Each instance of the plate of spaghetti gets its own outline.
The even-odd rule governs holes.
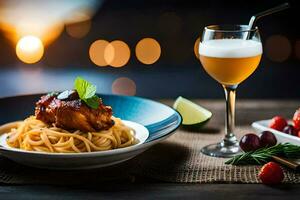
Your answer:
[[[0,125],[0,153],[4,156],[18,163],[39,168],[62,169],[86,169],[103,167],[116,164],[130,159],[145,151],[153,145],[169,137],[179,126],[182,120],[179,114],[170,107],[154,101],[137,97],[99,94],[96,93],[96,86],[80,77],[76,77],[73,90],[66,90],[62,92],[51,92],[47,94],[27,95],[23,96],[9,97],[0,99]]]
[[[113,118],[115,124],[109,129],[96,132],[85,132],[78,130],[74,131],[70,131],[47,124],[39,120],[34,116],[30,116],[23,121],[11,122],[0,127],[0,131],[4,132],[8,132],[0,136],[0,145],[9,149],[14,149],[22,151],[31,151],[43,153],[81,153],[113,150],[141,144],[148,138],[148,130],[141,125],[130,121],[123,121],[117,118]]]

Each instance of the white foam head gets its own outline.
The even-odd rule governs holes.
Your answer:
[[[233,39],[217,39],[215,40],[210,40],[202,42],[199,46],[199,54],[204,56],[222,58],[236,58],[251,57],[256,56],[262,54],[262,47],[261,43],[253,40]]]

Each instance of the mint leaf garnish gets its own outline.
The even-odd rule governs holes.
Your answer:
[[[96,94],[96,86],[85,80],[81,77],[77,77],[75,80],[74,84],[74,88],[75,88],[78,94],[80,99],[84,101],[88,106],[94,109],[97,109],[99,106],[99,98]]]
[[[85,101],[87,105],[89,105],[91,108],[96,109],[99,107],[99,97],[95,95],[92,97],[85,100],[87,101]]]
[[[88,85],[88,87],[86,89],[84,97],[86,99],[93,98],[91,97],[95,96],[96,90],[96,86],[94,85]]]
[[[91,84],[91,83],[87,81],[80,77],[75,78],[74,87],[76,89],[78,93],[80,98],[82,99],[86,99],[90,98],[94,96],[96,92],[96,86]]]

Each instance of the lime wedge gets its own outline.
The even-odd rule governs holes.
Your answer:
[[[183,119],[182,125],[186,127],[187,128],[198,128],[202,127],[205,123],[209,121],[209,120],[212,116],[212,113],[206,109],[198,105],[191,101],[180,96],[176,99],[176,100],[173,106],[174,109],[178,111],[181,115]]]

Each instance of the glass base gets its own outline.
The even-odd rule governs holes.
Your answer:
[[[219,142],[221,143],[213,144],[209,145],[202,148],[201,151],[204,154],[209,156],[218,157],[229,158],[234,156],[240,153],[241,151],[239,145],[239,143],[237,142],[234,144],[229,146],[225,146],[224,143],[225,142]]]

